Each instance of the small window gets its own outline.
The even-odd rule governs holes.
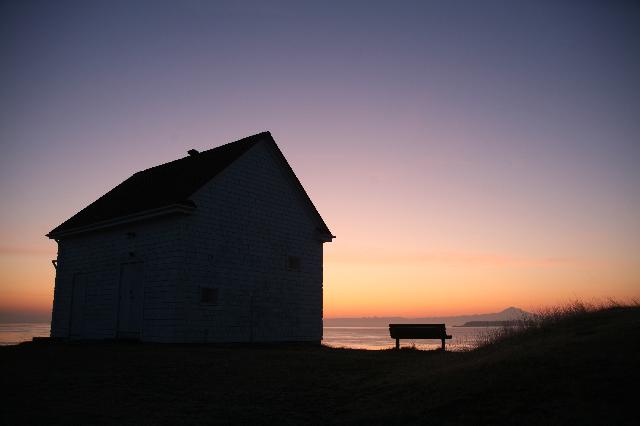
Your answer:
[[[293,271],[299,271],[301,266],[301,261],[299,257],[295,256],[288,256],[287,265],[287,269]]]
[[[206,304],[211,304],[216,305],[218,302],[218,289],[216,288],[206,287],[202,287],[200,288],[201,292],[200,296],[201,294],[200,302]]]

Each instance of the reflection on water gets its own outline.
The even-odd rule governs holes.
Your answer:
[[[13,345],[22,342],[32,340],[33,337],[45,337],[50,335],[50,323],[0,323],[0,345]]]
[[[324,327],[323,344],[333,347],[338,347],[375,350],[388,349],[395,347],[395,340],[390,337],[388,327]],[[479,338],[495,327],[453,327],[447,326],[447,333],[452,335],[452,339],[446,341],[447,349],[456,350],[470,349],[474,346]],[[414,346],[419,349],[436,349],[441,347],[440,340],[404,339],[400,341],[402,347],[407,347]]]
[[[323,344],[333,347],[380,350],[392,348],[396,345],[394,340],[390,338],[388,327],[378,327],[324,327]],[[30,340],[34,337],[50,336],[50,323],[6,323],[0,325],[0,345],[11,345]],[[455,327],[447,326],[447,333],[452,335],[452,339],[447,341],[447,348],[454,350],[461,350],[471,348],[480,336],[489,332],[494,327]],[[401,341],[401,347],[414,346],[420,349],[438,349],[441,345],[439,340],[416,340],[406,339]]]

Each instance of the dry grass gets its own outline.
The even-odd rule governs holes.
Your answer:
[[[588,302],[576,300],[557,306],[540,308],[530,315],[526,315],[514,321],[512,325],[489,329],[480,334],[471,350],[499,344],[510,340],[523,338],[529,335],[546,332],[561,323],[571,323],[579,321],[589,314],[615,309],[640,307],[640,299],[633,298],[625,303],[613,298],[608,298],[604,301]]]

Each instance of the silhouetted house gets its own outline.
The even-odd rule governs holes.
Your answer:
[[[322,337],[322,307],[323,243],[331,241],[333,237],[270,134],[265,132],[203,152],[189,150],[189,156],[136,173],[46,235],[58,242],[58,251],[51,333],[52,337],[95,339],[110,338],[133,338],[145,341],[176,342],[320,341]]]

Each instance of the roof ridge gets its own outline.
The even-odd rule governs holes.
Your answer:
[[[272,139],[271,131],[265,131],[249,136],[230,142],[199,152],[198,156],[211,154],[214,150],[219,152],[222,148],[227,148],[231,145],[246,143],[251,142],[256,142],[263,137],[267,136]],[[137,171],[133,175],[141,174],[150,170],[155,169],[159,167],[163,167],[186,159],[193,158],[197,158],[197,156],[188,155],[163,163],[159,164]]]

